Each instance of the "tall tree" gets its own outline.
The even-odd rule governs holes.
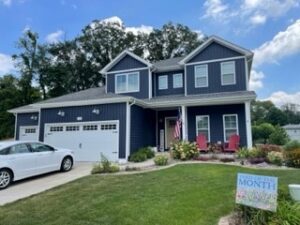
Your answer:
[[[35,101],[38,97],[38,93],[36,93],[36,89],[32,87],[32,84],[38,65],[37,51],[38,47],[38,34],[28,30],[24,34],[18,41],[17,46],[21,51],[19,54],[13,55],[13,59],[16,61],[16,65],[19,69],[21,76],[20,81],[19,81],[22,94],[23,98],[23,104],[29,104]]]

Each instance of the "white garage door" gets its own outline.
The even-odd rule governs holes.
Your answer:
[[[19,131],[19,140],[26,141],[37,141],[38,139],[38,126],[20,126]]]
[[[111,161],[117,161],[119,152],[119,125],[118,121],[100,121],[98,122],[79,123],[51,124],[45,124],[44,142],[52,145],[58,147],[70,149],[74,151],[75,155],[77,161],[99,161],[100,159],[101,153]]]

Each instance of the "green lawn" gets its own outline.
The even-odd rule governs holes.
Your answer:
[[[89,176],[43,193],[5,206],[0,207],[0,224],[39,225],[55,224],[60,225],[87,225],[91,224],[112,225],[159,225],[186,225],[201,224],[205,225],[216,224],[219,218],[233,211],[236,179],[237,172],[246,172],[258,174],[279,176],[279,186],[286,189],[288,183],[300,183],[300,170],[279,171],[255,170],[223,165],[190,164],[192,165],[180,165],[164,170],[141,174],[118,176]]]

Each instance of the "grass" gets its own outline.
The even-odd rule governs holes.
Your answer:
[[[118,176],[89,176],[40,194],[0,207],[0,225],[41,225],[55,225],[89,225],[93,224],[110,225],[163,225],[167,224],[178,225],[207,225],[216,224],[219,218],[233,211],[237,172],[245,172],[279,177],[279,186],[287,190],[287,183],[300,183],[300,170],[255,170],[223,165],[190,164],[192,165],[180,165],[164,170],[149,173]]]

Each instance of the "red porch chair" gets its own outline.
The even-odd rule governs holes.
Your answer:
[[[240,139],[240,136],[236,134],[231,136],[230,135],[228,146],[224,146],[224,152],[234,152],[238,151]]]
[[[199,151],[208,152],[209,149],[208,149],[206,136],[201,134],[200,134],[197,136],[197,140],[196,138],[197,145],[199,149]]]

